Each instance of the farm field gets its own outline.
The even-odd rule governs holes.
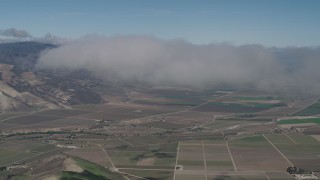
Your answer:
[[[204,147],[204,153],[206,161],[206,170],[211,171],[232,171],[234,170],[234,166],[230,155],[228,151],[228,148],[226,144],[205,144]]]
[[[203,148],[201,143],[197,144],[179,144],[179,150],[178,154],[177,165],[179,165],[183,166],[183,170],[205,170],[205,164],[204,159]]]
[[[286,105],[284,104],[279,103],[273,104],[268,104],[252,102],[241,103],[237,102],[210,102],[206,104],[195,109],[196,111],[213,112],[235,113],[253,113],[262,111],[273,108],[276,108],[281,107]]]
[[[280,126],[287,123],[296,123],[296,119],[276,122],[275,119],[282,116],[262,115],[258,113],[284,108],[288,102],[295,102],[273,95],[258,93],[248,94],[248,92],[236,91],[222,93],[194,94],[180,94],[167,91],[163,94],[153,92],[145,97],[140,94],[129,95],[132,101],[124,102],[107,103],[99,105],[85,105],[71,106],[75,109],[67,109],[45,110],[38,112],[19,116],[3,115],[3,120],[0,124],[0,130],[10,135],[3,136],[6,141],[0,143],[0,162],[4,165],[12,165],[16,163],[29,163],[42,160],[48,157],[59,157],[70,158],[78,162],[85,162],[106,170],[110,169],[117,171],[130,179],[137,180],[143,178],[150,180],[163,180],[234,179],[289,180],[293,177],[285,172],[287,167],[295,165],[303,168],[315,170],[319,165],[319,141],[316,135],[316,125],[308,127],[301,133]],[[61,177],[81,177],[86,174],[78,172],[71,174],[60,168],[60,173],[54,175]],[[147,98],[152,104],[135,103],[135,95],[139,99]],[[300,121],[312,121],[316,123],[318,118],[312,119],[300,119]],[[286,133],[282,134],[272,134],[276,130]],[[196,102],[195,106],[185,102]],[[302,133],[308,133],[314,136],[305,135]],[[176,102],[183,102],[186,104],[180,104]],[[157,104],[152,101],[162,102]]]
[[[266,136],[277,148],[289,159],[292,164],[298,167],[303,169],[318,170],[320,166],[320,143],[316,139],[308,135],[299,134],[295,135],[277,135],[277,137],[268,135],[269,136]],[[276,141],[279,137],[283,140],[280,141]]]
[[[295,112],[296,113],[309,106],[312,105],[317,97],[305,97],[307,98],[299,99],[293,99],[287,100],[288,102],[287,101],[288,106],[280,107],[266,110],[256,113],[257,115],[266,116],[284,116],[291,115],[295,116]]]
[[[304,109],[293,114],[293,116],[310,116],[320,114],[320,103],[315,103],[311,105]]]
[[[120,171],[126,173],[130,175],[134,175],[140,177],[148,179],[152,179],[167,180],[172,180],[173,176],[173,171],[157,170],[135,170],[127,169],[123,169]]]
[[[90,144],[85,147],[75,149],[71,151],[69,151],[66,153],[74,157],[78,157],[85,160],[89,161],[104,167],[112,167],[112,165],[110,161],[107,157],[103,149],[98,145],[92,144]]]
[[[111,172],[111,171],[104,168],[103,167],[85,160],[77,158],[72,158],[71,161],[74,161],[74,165],[73,163],[72,166],[82,170],[84,171],[79,172],[67,171],[63,171],[57,175],[52,177],[58,178],[56,177],[58,177],[62,179],[104,179],[121,180],[125,180],[125,177],[118,173]]]
[[[230,141],[228,142],[232,156],[234,160],[235,165],[238,171],[282,171],[286,169],[290,165],[268,141],[262,136],[258,134],[258,136],[247,137],[235,140]]]
[[[287,119],[279,121],[278,124],[303,124],[307,123],[320,124],[320,118],[307,118],[303,119]]]
[[[48,144],[39,142],[37,142],[30,140],[17,140],[15,141],[0,143],[0,166],[5,166],[14,163],[20,163],[25,162],[31,159],[35,160],[36,159],[40,158],[44,155],[45,156],[51,152],[57,150],[63,151],[63,149],[58,148],[53,145]]]

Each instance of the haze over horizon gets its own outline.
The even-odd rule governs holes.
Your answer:
[[[167,40],[180,38],[195,44],[205,44],[226,42],[237,45],[250,44],[259,44],[270,47],[301,46],[320,46],[320,39],[318,35],[320,24],[318,20],[320,16],[320,1],[285,0],[281,1],[273,0],[264,1],[246,0],[242,1],[228,0],[218,0],[212,1],[208,0],[196,1],[192,0],[162,1],[156,1],[140,0],[136,1],[124,0],[116,1],[84,0],[52,1],[30,0],[26,1],[10,0],[3,0],[0,9],[1,14],[0,19],[0,40],[5,35],[13,35],[17,38],[43,37],[54,36],[66,39],[77,39],[90,34],[95,34],[109,37],[116,35],[147,35]]]

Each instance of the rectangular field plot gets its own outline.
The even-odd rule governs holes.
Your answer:
[[[157,152],[143,151],[108,151],[108,153],[111,159],[117,168],[134,168],[141,169],[145,168],[154,169],[174,169],[175,162],[176,158],[176,154],[174,153]]]
[[[264,174],[261,172],[228,172],[222,173],[216,172],[218,173],[207,173],[207,179],[215,179],[232,180],[268,180],[268,179],[265,174]]]
[[[316,171],[314,170],[320,170],[320,143],[315,140],[312,136],[304,135],[287,135],[291,138],[292,138],[295,143],[293,144],[288,144],[274,143],[275,140],[271,138],[271,139],[268,138],[291,162],[292,163],[299,168]]]
[[[126,173],[130,175],[132,175],[147,179],[153,180],[172,180],[173,178],[173,171],[153,170],[136,170],[122,169],[119,171]]]
[[[320,124],[320,118],[306,118],[304,119],[285,119],[278,122],[278,124],[283,125],[290,124],[294,124],[298,125],[303,124]]]
[[[192,126],[193,124],[197,124],[205,122],[213,118],[211,113],[200,112],[196,111],[188,111],[186,112],[182,112],[174,114],[167,115],[166,118],[166,122],[172,122],[170,123],[180,124],[184,126]]]
[[[143,143],[145,144],[140,144],[141,142],[138,144],[135,139],[135,141],[130,141],[129,139],[125,138],[117,138],[113,139],[110,139],[102,143],[106,146],[104,148],[109,151],[109,150],[114,151],[141,151],[145,152],[162,153],[167,153],[174,154],[174,158],[176,153],[178,143],[174,142],[170,143],[158,143],[152,144],[153,143],[148,143],[149,141]]]
[[[285,135],[272,134],[266,135],[264,136],[274,144],[295,144],[294,140],[292,139],[290,139],[290,137]]]
[[[302,110],[292,115],[297,116],[310,116],[320,114],[320,103],[315,103]]]
[[[204,174],[177,174],[176,173],[175,178],[174,180],[206,180],[206,178]]]
[[[288,135],[292,140],[299,144],[320,144],[314,137],[306,135],[298,134],[296,135]]]
[[[218,138],[214,140],[203,140],[203,143],[206,145],[226,145],[225,142],[226,141],[222,138]]]
[[[272,145],[262,136],[252,136],[230,141],[229,144],[230,150],[237,169],[237,170],[242,171],[284,171],[290,165]]]
[[[200,141],[199,145],[194,145],[180,144],[179,147],[178,157],[177,164],[183,166],[183,170],[203,170],[205,169],[204,160],[203,148],[200,140],[199,143]]]
[[[204,149],[206,162],[206,169],[209,171],[230,171],[234,170],[233,164],[229,153],[227,148],[226,144],[223,144],[219,145],[204,145]]]
[[[292,177],[289,173],[285,172],[267,172],[265,173],[267,177],[271,180],[294,180],[296,179]]]
[[[219,172],[215,172],[211,171],[206,173],[206,175],[205,176],[204,172],[198,171],[176,171],[175,174],[175,180],[223,180],[249,180],[268,180],[267,175],[262,172],[233,172],[229,171]],[[284,180],[288,180],[291,178],[283,178],[283,179]],[[282,179],[282,178],[278,178],[281,179]]]

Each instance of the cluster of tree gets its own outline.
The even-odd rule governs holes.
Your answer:
[[[6,171],[7,169],[7,167],[6,166],[2,166],[1,168],[0,166],[0,173],[2,171]]]
[[[311,172],[307,171],[306,171],[302,169],[295,167],[288,167],[287,170],[288,173],[293,174],[308,174]]]

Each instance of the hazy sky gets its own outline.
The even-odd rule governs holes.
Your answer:
[[[256,43],[268,46],[281,46],[296,45],[307,46],[320,45],[320,0],[314,0],[195,0],[0,0],[0,29],[16,28],[24,30],[34,36],[42,36],[49,32],[57,36],[68,38],[77,38],[89,34],[98,34],[108,36],[119,34],[142,34],[153,35],[163,39],[182,38],[193,43],[230,42],[236,44]]]

